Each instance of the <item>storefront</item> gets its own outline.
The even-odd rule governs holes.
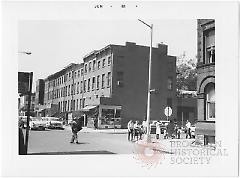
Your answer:
[[[99,105],[97,106],[87,106],[80,111],[83,111],[85,113],[85,117],[87,120],[87,127],[98,128],[102,129],[105,128],[121,128],[121,106],[115,106],[103,105]]]

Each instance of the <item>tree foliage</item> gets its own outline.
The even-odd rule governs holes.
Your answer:
[[[196,88],[197,82],[197,74],[196,65],[197,61],[195,57],[195,59],[187,59],[185,53],[183,53],[183,55],[177,57],[177,62],[176,67],[177,77],[176,86],[178,91],[180,90],[184,90],[195,91],[197,87]]]

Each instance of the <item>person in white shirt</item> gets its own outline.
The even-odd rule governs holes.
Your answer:
[[[191,124],[187,119],[186,124],[186,137],[187,139],[189,135],[190,139],[191,139]]]
[[[156,139],[159,139],[161,132],[161,127],[159,126],[161,126],[159,122],[157,122],[156,125]]]
[[[131,119],[128,123],[128,140],[131,141],[133,140],[133,131],[134,127],[133,122]]]

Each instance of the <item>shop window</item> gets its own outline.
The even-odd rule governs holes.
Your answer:
[[[211,83],[207,85],[205,89],[205,96],[206,112],[206,120],[215,120],[215,85],[212,83]]]

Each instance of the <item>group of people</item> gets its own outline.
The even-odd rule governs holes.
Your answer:
[[[156,122],[156,139],[160,139],[160,135],[163,134],[163,138],[166,139],[171,138],[175,138],[180,139],[181,137],[182,128],[180,127],[171,120],[167,126],[165,126],[159,121]],[[128,140],[131,141],[137,141],[140,139],[142,139],[142,135],[145,134],[146,134],[147,130],[146,120],[145,122],[144,120],[142,124],[139,124],[139,121],[135,121],[130,120],[128,123]],[[191,124],[188,120],[186,121],[185,130],[186,138],[192,138],[191,129]]]
[[[134,141],[134,140],[138,141],[140,138],[140,140],[142,139],[142,135],[146,133],[146,127],[144,122],[141,124],[139,124],[139,121],[132,122],[134,121],[130,120],[128,123],[128,140],[130,141]]]

